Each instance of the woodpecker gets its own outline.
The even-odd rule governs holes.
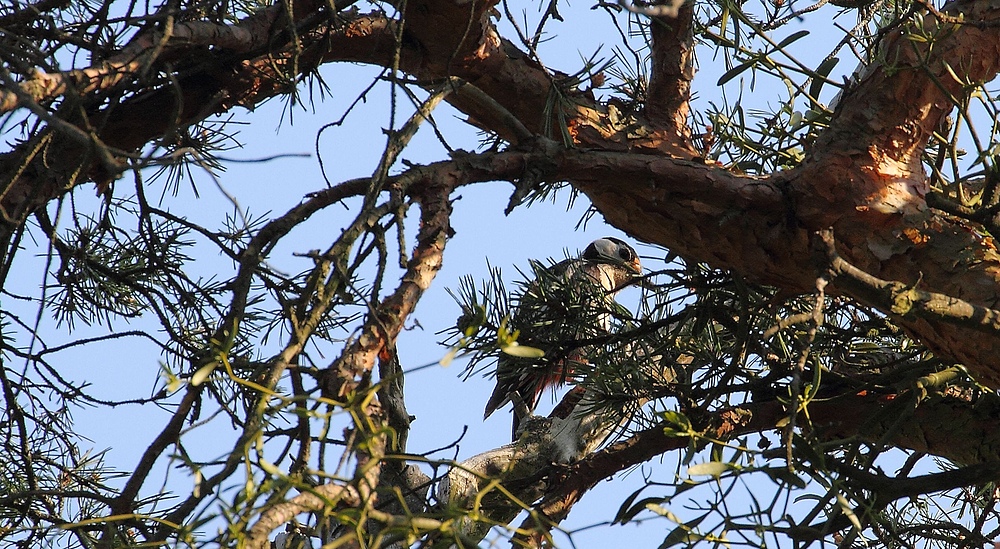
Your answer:
[[[486,405],[484,419],[512,400],[512,394],[525,405],[529,414],[534,411],[545,388],[562,386],[573,374],[575,367],[586,363],[586,346],[574,342],[608,334],[611,326],[611,308],[616,305],[613,298],[620,290],[641,280],[641,264],[635,250],[620,238],[604,237],[590,243],[579,258],[568,259],[546,268],[536,268],[536,277],[517,298],[509,329],[519,331],[518,343],[542,350],[546,354],[539,358],[527,358],[501,353],[496,370],[497,384]],[[520,419],[515,401],[512,438],[516,439]]]

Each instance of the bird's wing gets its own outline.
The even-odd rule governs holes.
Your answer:
[[[546,354],[539,358],[516,357],[501,353],[496,370],[497,384],[486,405],[485,412],[486,417],[509,402],[511,393],[516,393],[531,412],[537,406],[543,387],[565,383],[572,375],[572,369],[565,367],[567,362],[579,362],[585,353],[571,345],[573,341],[595,337],[607,332],[610,325],[610,317],[607,313],[606,301],[619,284],[621,279],[614,266],[594,263],[583,259],[568,259],[547,267],[534,264],[535,277],[515,299],[516,307],[508,329],[520,332],[518,343],[541,349]]]

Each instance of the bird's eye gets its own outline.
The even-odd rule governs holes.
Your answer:
[[[633,253],[627,248],[623,247],[619,249],[618,254],[622,260],[628,261],[632,261],[634,258]]]

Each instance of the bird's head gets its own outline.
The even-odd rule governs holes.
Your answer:
[[[624,267],[632,275],[641,275],[641,265],[639,257],[633,248],[623,240],[613,237],[604,237],[590,243],[583,253],[582,258],[589,261]]]

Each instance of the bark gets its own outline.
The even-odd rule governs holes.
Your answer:
[[[458,181],[433,182],[421,199],[421,229],[418,235],[418,245],[407,265],[407,269],[394,293],[381,302],[373,315],[369,315],[360,337],[345,349],[342,355],[328,368],[324,382],[324,394],[332,398],[340,398],[355,388],[357,378],[368,373],[379,358],[385,361],[392,361],[395,350],[395,342],[407,319],[441,267],[446,240],[450,235],[450,223],[451,205],[448,197],[449,191],[457,185]]]
[[[806,431],[822,441],[834,441],[857,437],[878,445],[887,444],[944,457],[960,464],[994,464],[975,468],[975,478],[964,477],[953,485],[959,486],[991,481],[996,478],[996,464],[1000,462],[1000,438],[995,427],[1000,417],[1000,400],[994,395],[986,395],[973,401],[938,395],[916,405],[915,393],[889,394],[858,393],[838,396],[831,399],[818,398],[808,405],[808,417],[800,413],[799,424],[809,426]],[[548,529],[564,520],[578,501],[599,482],[627,469],[669,452],[687,448],[693,441],[688,437],[666,435],[663,427],[657,426],[638,433],[562,469],[548,484],[551,488],[534,508],[545,520],[538,525],[538,519],[529,517],[522,526],[526,531],[542,526]],[[697,430],[710,439],[729,441],[748,434],[777,430],[774,425],[788,415],[786,405],[776,401],[765,401],[716,411],[703,418]],[[885,479],[884,496],[893,499],[947,489],[938,485],[939,478],[926,478]]]
[[[800,168],[761,179],[737,176],[712,165],[698,165],[696,154],[675,130],[686,109],[687,63],[683,9],[678,24],[657,24],[648,122],[638,114],[629,114],[629,123],[654,127],[641,139],[579,91],[564,90],[576,99],[569,111],[571,135],[592,154],[564,151],[564,169],[548,173],[549,180],[566,180],[587,194],[609,222],[642,240],[667,246],[688,259],[737,271],[755,281],[808,292],[816,273],[806,261],[811,232],[833,227],[840,254],[852,264],[881,279],[901,282],[994,310],[1000,301],[1000,258],[991,239],[981,237],[974,226],[926,207],[926,178],[918,160],[930,133],[970,84],[993,79],[1000,56],[1000,26],[952,25],[927,15],[925,25],[953,26],[931,49],[907,38],[908,27],[887,35],[883,47],[892,67],[874,63],[842,97],[829,129],[821,135]],[[314,24],[300,35],[302,50],[287,46],[269,58],[247,56],[255,44],[236,29],[187,28],[186,41],[201,46],[216,40],[219,53],[172,87],[165,87],[93,113],[95,142],[129,152],[182,126],[238,105],[250,106],[267,97],[287,91],[290,66],[305,72],[322,63],[346,60],[393,66],[425,81],[459,75],[496,102],[491,107],[460,93],[447,99],[477,123],[513,141],[522,139],[505,121],[512,115],[535,134],[546,126],[545,101],[558,78],[500,37],[487,16],[494,3],[455,4],[431,0],[408,3],[398,57],[394,55],[399,23],[379,15],[352,14],[333,24]],[[3,197],[4,212],[14,222],[71,187],[83,174],[107,184],[107,167],[89,145],[57,133],[49,142],[22,144],[2,159],[2,179],[12,182]],[[946,322],[894,315],[899,323],[941,355],[965,363],[984,384],[1000,387],[1000,341]],[[994,21],[998,10],[983,0],[963,0],[949,4],[948,13],[963,13],[967,21]],[[278,21],[279,4],[242,25],[270,29],[271,40],[282,37],[281,24],[262,25],[259,20]],[[294,13],[299,25],[323,8],[302,3]],[[169,42],[162,56],[183,55],[195,46]],[[144,50],[136,44],[154,43],[153,38],[130,45],[129,57],[141,59]],[[969,82],[955,81],[947,67],[965,76]],[[656,131],[656,125],[672,127],[673,131]]]
[[[686,4],[680,7],[677,17],[651,17],[650,26],[652,44],[651,76],[645,108],[645,113],[651,124],[668,131],[678,138],[686,141],[692,132],[688,125],[689,105],[692,81],[694,77],[693,4]]]

